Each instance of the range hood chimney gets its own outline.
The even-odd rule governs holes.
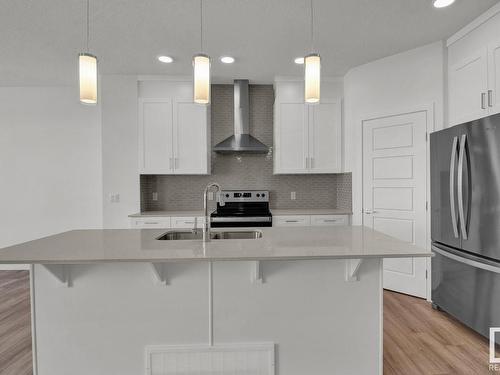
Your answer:
[[[234,134],[228,138],[214,146],[214,151],[220,153],[268,153],[268,147],[264,144],[249,134],[249,80],[234,80]]]

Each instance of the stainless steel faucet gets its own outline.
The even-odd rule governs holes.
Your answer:
[[[221,187],[218,183],[212,182],[214,183],[209,183],[206,187],[204,191],[204,217],[205,221],[203,227],[203,242],[209,242],[211,239],[210,231],[211,233],[210,217],[208,213],[208,194],[210,190],[215,186],[217,194],[216,197],[216,202],[221,191]],[[221,199],[219,199],[219,203],[222,207],[224,205],[224,201]]]

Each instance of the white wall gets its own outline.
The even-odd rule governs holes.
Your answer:
[[[399,113],[432,106],[434,110],[434,129],[441,129],[443,125],[443,85],[444,81],[443,66],[444,47],[442,42],[437,42],[425,46],[357,67],[349,71],[344,80],[344,95],[346,158],[346,170],[353,172],[353,224],[361,224],[362,196],[362,142],[361,121],[368,118]]]
[[[80,105],[75,87],[32,87],[28,88],[0,87],[0,205],[1,209],[0,222],[0,248],[9,245],[76,228],[99,228],[102,224],[102,190],[100,118],[99,107]]]
[[[129,228],[128,215],[140,211],[140,195],[138,165],[137,115],[137,95],[138,85],[136,76],[126,75],[103,75],[101,81],[102,124],[103,172],[103,192],[104,196],[103,211],[103,222],[104,228]],[[110,194],[120,194],[119,202],[111,203]]]

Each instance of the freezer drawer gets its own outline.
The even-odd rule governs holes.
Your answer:
[[[432,299],[433,303],[484,336],[489,337],[489,327],[500,327],[500,263],[490,262],[483,262],[480,258],[468,255],[464,259],[461,252],[441,246],[437,247],[434,244],[432,248],[435,255],[432,259]],[[500,344],[500,335],[496,335],[496,341]]]

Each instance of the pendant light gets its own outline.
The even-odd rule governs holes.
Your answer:
[[[86,0],[86,53],[79,53],[79,82],[80,102],[87,104],[97,104],[97,57],[89,53],[89,0]]]
[[[200,0],[200,53],[193,57],[193,78],[194,102],[200,104],[210,104],[210,57],[202,52],[203,50],[203,5],[202,0]]]
[[[318,53],[313,52],[304,57],[305,95],[305,102],[312,104],[320,102],[320,88],[321,66],[321,59]],[[310,0],[310,13],[311,21],[310,25],[311,51],[314,51],[314,23],[313,0]]]

